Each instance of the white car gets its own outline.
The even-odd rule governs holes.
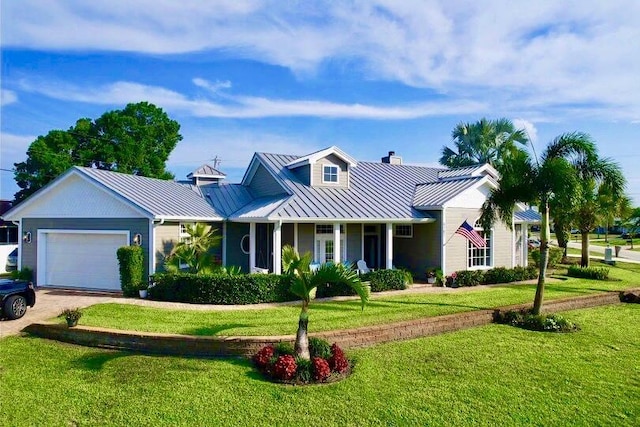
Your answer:
[[[528,241],[528,245],[530,249],[540,248],[540,240],[536,238],[529,238]]]

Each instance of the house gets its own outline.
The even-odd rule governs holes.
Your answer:
[[[19,250],[20,266],[34,269],[37,285],[119,290],[118,268],[115,252],[119,246],[139,243],[147,256],[146,274],[162,270],[164,260],[176,243],[185,237],[185,224],[205,221],[220,230],[222,242],[216,253],[223,265],[238,265],[246,272],[265,269],[275,273],[281,273],[281,248],[288,243],[302,252],[311,251],[316,262],[352,262],[362,259],[372,268],[406,268],[420,276],[429,268],[441,268],[446,274],[458,270],[527,265],[527,224],[539,222],[538,214],[520,207],[513,217],[513,231],[498,222],[488,237],[477,225],[481,207],[491,189],[497,186],[498,172],[488,164],[452,170],[403,164],[402,158],[391,151],[378,162],[359,162],[337,147],[333,146],[304,156],[255,153],[240,183],[227,183],[223,173],[206,164],[190,174],[187,182],[166,181],[75,166],[4,215],[6,220],[18,222],[21,239]],[[486,247],[477,248],[456,231],[465,220],[486,239]]]

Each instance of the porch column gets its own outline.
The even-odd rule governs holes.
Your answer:
[[[227,256],[227,222],[223,220],[222,225],[222,266],[226,268],[227,262],[226,263]]]
[[[393,223],[386,223],[386,258],[385,269],[392,269],[393,267]]]
[[[249,272],[253,272],[256,266],[256,223],[250,223],[249,236],[250,239],[249,244]]]
[[[340,223],[335,223],[333,224],[334,234],[334,263],[337,264],[341,263],[341,256],[340,233]]]
[[[296,251],[299,251],[299,247],[298,249],[299,244],[298,240],[299,238],[299,234],[298,223],[296,223],[298,222],[294,223],[294,249],[295,247]]]
[[[282,223],[279,221],[274,224],[273,237],[273,274],[281,274],[282,270],[281,253],[282,248],[281,235],[281,229]]]
[[[528,223],[524,222],[522,225],[522,233],[523,237],[522,248],[522,265],[526,267],[527,265],[528,267],[528,239],[529,241],[528,232]]]

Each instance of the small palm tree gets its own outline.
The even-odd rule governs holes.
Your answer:
[[[193,225],[187,224],[185,230],[189,237],[177,244],[168,257],[165,264],[165,270],[172,272],[180,271],[182,265],[186,265],[190,272],[200,274],[207,274],[213,272],[216,267],[214,260],[209,251],[219,245],[221,240],[221,235],[217,234],[218,230],[213,228],[209,225],[202,223],[197,223]]]
[[[587,134],[574,132],[563,134],[555,139],[548,145],[540,159],[534,161],[528,153],[519,149],[504,163],[499,180],[499,187],[492,191],[482,208],[481,223],[485,230],[489,230],[498,217],[509,227],[511,227],[514,207],[519,202],[537,205],[542,215],[539,276],[532,312],[539,314],[542,306],[549,248],[550,232],[549,225],[550,205],[555,199],[562,200],[569,205],[569,211],[579,204],[580,186],[581,182],[577,166],[580,159],[593,159],[597,157],[595,144]]]
[[[312,257],[309,251],[302,256],[292,247],[286,244],[282,249],[282,262],[284,274],[291,276],[291,284],[290,291],[302,299],[302,307],[299,319],[295,345],[295,351],[297,356],[306,360],[310,359],[308,339],[308,323],[309,319],[308,310],[313,292],[318,286],[328,283],[337,283],[346,285],[353,289],[360,297],[363,309],[369,298],[369,288],[362,283],[357,273],[344,265],[327,263],[323,264],[316,270],[311,270],[310,266]]]

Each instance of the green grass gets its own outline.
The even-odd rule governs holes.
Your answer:
[[[0,340],[0,425],[56,425],[145,426],[149,425],[282,426],[413,426],[423,425],[586,426],[599,425],[636,426],[640,424],[640,335],[636,332],[640,319],[640,305],[625,304],[568,312],[566,316],[580,324],[583,330],[569,335],[533,332],[502,325],[492,325],[431,337],[382,345],[350,352],[357,360],[356,370],[350,378],[337,384],[303,387],[284,386],[266,382],[255,373],[248,362],[240,360],[213,360],[150,356],[73,346],[35,338],[13,337]]]
[[[127,330],[195,335],[268,335],[295,334],[300,307],[296,305],[257,310],[211,311],[171,310],[119,304],[102,304],[84,309],[80,324],[85,325]],[[408,295],[389,297],[374,297],[362,312],[359,301],[325,302],[312,302],[310,310],[310,331],[314,332],[357,327],[453,313],[523,303],[532,303],[535,293],[535,285],[505,285],[492,287],[480,287],[468,292]],[[635,272],[619,268],[611,268],[610,277],[620,280],[603,282],[581,279],[568,279],[558,283],[549,283],[545,288],[545,299],[549,300],[640,286],[640,276]]]
[[[595,240],[591,240],[589,244],[600,246],[606,246],[610,245],[612,247],[616,246],[621,246],[623,249],[636,251],[640,251],[640,239],[634,239],[634,246],[632,250],[630,246],[626,239],[614,238],[610,237],[607,243],[603,239]]]

